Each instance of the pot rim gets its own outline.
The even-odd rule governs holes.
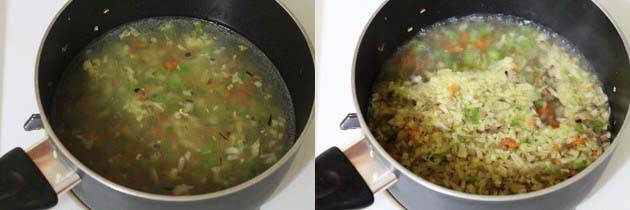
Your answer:
[[[357,58],[360,46],[367,31],[376,16],[390,0],[385,0],[373,13],[363,30],[356,45],[352,66],[352,76],[351,76],[353,100],[362,132],[379,155],[385,159],[398,172],[423,186],[441,194],[457,198],[468,200],[490,202],[506,202],[531,199],[549,194],[562,189],[576,182],[589,174],[593,171],[609,158],[622,139],[619,138],[621,133],[627,129],[630,111],[626,112],[624,123],[608,148],[605,152],[586,168],[576,175],[554,185],[539,190],[526,193],[509,195],[483,195],[467,193],[447,188],[433,183],[421,177],[410,171],[389,155],[372,134],[369,129],[359,105],[357,94],[356,81],[356,70]],[[596,1],[592,1],[605,15],[612,24],[623,42],[628,57],[630,60],[630,46],[626,36],[617,23],[612,17],[609,12]]]
[[[206,200],[226,196],[244,190],[269,177],[280,168],[286,164],[290,164],[294,161],[288,162],[297,152],[301,147],[306,138],[305,132],[313,123],[315,96],[313,99],[313,104],[306,123],[304,129],[296,139],[289,150],[275,163],[262,173],[246,181],[234,186],[218,191],[202,194],[195,195],[175,196],[157,194],[149,193],[129,188],[111,181],[103,177],[86,166],[69,152],[56,135],[53,130],[43,109],[39,88],[39,65],[45,41],[53,25],[60,17],[63,12],[74,0],[68,0],[57,13],[47,28],[40,42],[40,46],[37,53],[34,78],[35,91],[37,104],[48,139],[52,141],[57,149],[61,152],[75,169],[80,171],[91,177],[100,183],[121,193],[141,198],[152,200],[175,202],[186,202]],[[300,30],[306,42],[313,61],[314,59],[314,53],[313,46],[310,39],[303,26],[285,4],[279,0],[274,0],[291,18]]]

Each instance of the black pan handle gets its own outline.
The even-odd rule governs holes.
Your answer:
[[[373,192],[370,189],[359,173],[354,167],[351,162],[339,148],[333,147],[321,154],[316,159],[316,210],[323,210],[354,209],[367,207],[374,202]]]
[[[24,150],[20,148],[15,148],[0,158],[0,209],[5,210],[45,209],[54,206],[58,201],[57,195],[54,189],[48,182],[46,178]]]

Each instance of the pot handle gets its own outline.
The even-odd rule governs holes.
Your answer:
[[[6,210],[21,209],[36,209],[49,208],[53,206],[58,202],[57,193],[47,180],[47,179],[35,163],[23,149],[19,148],[15,148],[0,158],[0,209]]]
[[[360,139],[342,152],[339,148],[334,147],[319,155],[316,159],[316,210],[349,209],[366,207],[372,204],[374,200],[373,195],[386,189],[398,181],[398,179],[394,172],[394,167],[383,157],[379,155],[366,137]],[[349,113],[344,119],[340,125],[341,130],[358,129],[360,125],[357,114]]]
[[[371,205],[374,201],[373,192],[350,161],[339,148],[333,147],[319,155],[316,159],[316,204],[316,210],[352,209],[361,208]]]

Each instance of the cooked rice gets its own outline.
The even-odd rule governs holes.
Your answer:
[[[540,61],[547,69],[544,79],[546,86],[537,88],[516,76],[514,59],[506,57],[494,63],[487,70],[456,72],[447,68],[435,71],[425,83],[419,75],[410,79],[389,81],[378,85],[371,101],[369,122],[372,132],[391,155],[412,172],[436,184],[456,190],[474,194],[499,195],[524,193],[549,187],[573,176],[597,159],[609,144],[608,120],[610,115],[607,96],[603,93],[595,75],[586,70],[562,48],[554,45]],[[563,113],[556,128],[543,123],[534,104],[543,97],[544,93],[551,94],[558,99],[563,107],[553,111]],[[604,122],[603,126],[589,126],[594,122]]]

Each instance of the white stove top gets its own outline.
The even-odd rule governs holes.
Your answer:
[[[34,72],[36,57],[43,35],[51,21],[67,0],[0,0],[0,68],[1,88],[0,119],[0,155],[16,147],[28,148],[46,135],[43,131],[25,132],[22,127],[24,122],[32,114],[38,112],[34,89]],[[314,138],[314,123],[311,123],[306,135],[308,139],[299,151],[295,161],[289,170],[289,174],[269,202],[262,206],[262,210],[273,210],[314,209],[314,162],[313,158]],[[313,1],[295,0],[278,0],[285,4],[296,16],[304,27],[309,37],[314,37],[314,5]],[[65,210],[85,209],[70,193],[59,196],[60,202],[52,209]]]
[[[321,0],[316,3],[317,31],[316,39],[317,59],[317,66],[320,80],[317,87],[318,94],[317,109],[326,111],[319,111],[316,115],[316,131],[317,141],[315,154],[319,154],[332,146],[337,146],[343,149],[362,136],[360,130],[344,131],[339,130],[339,123],[345,117],[347,113],[356,112],[353,102],[351,87],[351,73],[353,57],[359,38],[370,18],[385,0]],[[603,209],[610,210],[625,210],[629,208],[630,201],[627,197],[630,192],[630,179],[626,178],[630,175],[630,138],[630,133],[625,132],[620,134],[625,142],[619,146],[591,195],[581,204],[577,208],[577,210]],[[630,0],[598,0],[610,12],[626,35],[630,35],[630,15],[627,10],[630,6]],[[376,202],[366,210],[401,209],[387,193],[376,194]]]

